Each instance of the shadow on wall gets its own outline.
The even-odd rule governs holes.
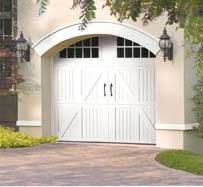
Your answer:
[[[39,79],[38,81],[38,75],[35,73],[37,72],[36,68],[34,64],[30,62],[26,63],[24,63],[20,65],[20,73],[23,77],[24,82],[18,85],[18,91],[23,94],[28,96],[33,95],[40,95],[41,88],[40,81]]]
[[[184,149],[190,151],[197,153],[199,153],[203,154],[203,138],[200,138],[195,135],[194,131],[185,131],[184,134]]]

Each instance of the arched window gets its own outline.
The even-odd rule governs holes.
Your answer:
[[[61,51],[60,50],[59,57],[62,58],[99,58],[99,38],[97,37],[91,37],[93,38],[86,39],[78,42],[66,48]]]
[[[150,51],[144,47],[130,40],[119,37],[117,37],[117,58],[155,58],[156,56]]]

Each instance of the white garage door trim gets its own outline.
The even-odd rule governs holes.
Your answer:
[[[119,36],[133,41],[138,43],[154,53],[155,54],[157,54],[160,49],[158,44],[159,40],[160,39],[156,38],[147,32],[136,27],[133,27],[129,25],[117,22],[104,21],[100,21],[96,20],[98,21],[92,21],[85,30],[81,32],[78,28],[81,23],[76,23],[66,26],[61,27],[52,32],[48,34],[38,41],[32,46],[39,56],[42,56],[51,49],[53,48],[62,42],[76,37],[90,35],[103,35],[101,34]]]

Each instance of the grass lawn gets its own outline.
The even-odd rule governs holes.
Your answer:
[[[191,152],[179,150],[169,150],[161,152],[154,158],[160,163],[168,167],[173,168],[178,170],[182,170],[188,172],[199,175],[203,175],[203,155],[197,154]]]
[[[57,139],[57,137],[53,136],[48,137],[36,138],[33,137],[25,134],[25,133],[20,132],[16,132],[15,130],[11,128],[7,128],[0,126],[0,148],[7,148],[24,147],[28,147],[44,143],[52,143],[56,141]]]

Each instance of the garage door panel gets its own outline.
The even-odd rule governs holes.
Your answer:
[[[59,138],[62,139],[66,139],[70,140],[74,138],[80,138],[81,136],[81,107],[76,105],[75,105],[62,104],[58,105],[58,120]]]
[[[62,66],[61,68],[61,66],[56,69],[56,77],[57,87],[56,85],[57,93],[57,102],[60,103],[72,103],[77,101],[80,97],[81,89],[80,84],[80,71],[77,71],[74,69]]]
[[[103,73],[95,73],[95,74],[92,72],[83,72],[82,83],[82,93],[83,101],[86,102],[90,102],[94,103],[97,100],[103,100],[102,82],[103,77],[102,74]],[[85,74],[87,75],[84,75]]]
[[[152,125],[150,121],[144,117],[142,116],[140,119],[140,143],[154,144],[155,142],[155,130],[156,129],[152,128]]]
[[[119,70],[116,74],[116,103],[119,104],[134,104],[138,103],[138,78],[136,72],[130,71],[132,70],[126,69],[128,70]]]
[[[139,107],[134,107],[130,106],[132,107],[117,107],[116,110],[116,141],[119,142],[127,142],[148,143],[155,143],[155,132],[154,123],[153,119],[150,118],[150,115],[154,115],[146,112]]]
[[[137,108],[121,107],[117,108],[116,109],[116,141],[121,142],[139,142],[139,131],[140,126],[139,121],[140,116],[139,111]]]
[[[153,120],[154,116],[154,112],[153,114],[152,110],[147,112],[146,113],[146,109],[142,109],[140,113],[140,137],[141,143],[155,143],[155,133],[154,118]],[[148,109],[149,111],[149,108]]]
[[[155,125],[155,117],[154,104],[151,104],[151,106],[147,105],[149,106],[142,106],[141,109],[143,113],[146,117],[148,120],[149,118],[149,122],[150,120],[153,127],[154,129],[155,127],[154,123]]]
[[[100,141],[107,142],[114,141],[115,133],[115,109],[110,107],[111,108],[99,107],[89,107],[85,106],[87,107],[83,107],[82,112],[82,125],[83,129],[82,134],[83,140],[96,141]]]
[[[93,71],[91,68],[90,70],[86,69],[82,71],[82,78],[81,76],[82,84],[82,101],[83,103],[92,104],[110,104],[114,103],[115,93],[114,88],[115,90],[115,83],[114,85],[115,80],[114,75],[114,73],[115,72],[104,69],[99,69],[94,68]],[[110,87],[112,83],[112,90],[109,90],[111,89]]]
[[[154,89],[155,83],[154,70],[150,68],[148,69],[147,69],[142,68],[138,70],[138,82],[139,98],[139,102],[143,104],[151,102],[154,102]]]

